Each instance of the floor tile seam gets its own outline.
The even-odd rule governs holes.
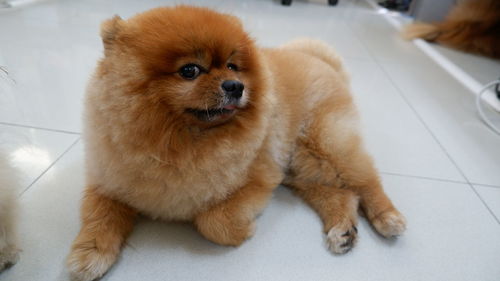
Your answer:
[[[471,182],[472,185],[475,186],[483,187],[492,188],[496,188],[496,189],[500,188],[500,186],[496,185],[488,184],[479,183],[475,182]]]
[[[390,75],[384,67],[375,59],[375,61],[384,74],[385,74],[393,86],[398,91],[399,95],[403,98],[405,102],[411,109],[415,115],[426,129],[427,131],[438,145],[442,151],[455,168],[460,174],[469,186],[493,217],[500,226],[500,220],[495,214],[484,200],[477,191],[465,173],[460,165],[458,164],[444,145],[425,121],[418,111],[409,100]]]
[[[493,211],[489,206],[485,200],[484,200],[480,194],[476,189],[473,184],[469,183],[469,185],[472,190],[483,204],[487,209],[499,225],[500,225],[500,220],[499,218]]]
[[[462,177],[467,183],[471,183],[469,180],[451,157],[451,156],[427,124],[422,117],[403,92],[400,88],[394,81],[392,77],[385,68],[378,60],[366,45],[359,37],[359,36],[355,31],[351,29],[351,31],[368,53],[371,57],[374,63],[381,70],[384,75],[389,81],[392,86],[410,109],[414,115],[419,121],[434,140],[439,146],[440,148],[455,167]],[[363,0],[369,3],[371,0]]]
[[[404,174],[391,172],[385,171],[380,171],[380,174],[392,176],[402,177],[409,178],[426,180],[430,181],[445,182],[457,184],[467,185],[470,183],[466,181],[454,180],[450,179],[440,178],[425,176],[408,174]]]
[[[26,192],[30,190],[32,186],[40,180],[55,164],[59,162],[60,159],[64,156],[80,141],[80,137],[79,137],[60,155],[43,171],[31,183],[22,191],[18,197],[22,197]]]
[[[389,80],[392,85],[396,90],[401,97],[410,108],[421,123],[425,127],[427,131],[445,154],[449,160],[454,166],[457,171],[458,171],[477,197],[483,204],[499,225],[500,225],[500,221],[499,219],[480,195],[461,168],[456,162],[451,155],[425,121],[400,88],[395,82],[392,77],[364,43],[359,37],[357,33],[349,27],[351,31],[354,35],[357,38],[379,68]],[[368,3],[373,7],[373,3],[370,2],[370,0],[364,0]],[[393,27],[397,29],[394,25]]]
[[[486,184],[477,182],[471,182],[455,180],[449,179],[432,177],[419,175],[407,174],[398,173],[386,171],[380,171],[381,175],[382,174],[397,176],[414,178],[418,178],[426,180],[430,180],[448,182],[452,183],[465,184],[471,184],[474,186],[485,187],[489,188],[500,189],[499,185]]]
[[[438,145],[442,151],[460,174],[464,179],[480,201],[482,202],[484,206],[494,218],[496,222],[500,225],[500,220],[495,214],[477,191],[465,173],[448,151],[444,145],[439,139],[434,132],[427,123],[403,92],[393,79],[393,78],[387,71],[382,64],[375,59],[375,61],[380,69],[387,77],[393,86],[398,92],[405,102],[411,109],[420,122]]]
[[[80,132],[76,132],[64,130],[47,128],[29,125],[20,124],[8,122],[1,122],[0,120],[0,125],[1,125],[24,128],[41,130],[46,131],[68,134],[73,135],[81,135],[81,133]]]

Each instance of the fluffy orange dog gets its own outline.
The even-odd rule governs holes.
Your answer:
[[[203,236],[212,241],[224,245],[239,245],[252,235],[257,214],[263,209],[276,186],[283,183],[291,187],[318,212],[323,221],[329,247],[334,253],[345,253],[355,244],[358,203],[376,230],[387,237],[401,234],[405,228],[405,220],[384,193],[379,178],[370,158],[363,148],[357,128],[357,115],[349,90],[348,80],[337,55],[326,45],[318,41],[300,40],[275,49],[261,49],[255,46],[237,18],[202,8],[179,6],[174,8],[157,8],[138,15],[126,21],[116,17],[103,23],[101,34],[105,49],[105,55],[89,85],[86,101],[87,186],[82,208],[82,228],[73,245],[68,260],[69,271],[78,280],[92,280],[103,275],[115,261],[127,236],[131,232],[137,212],[168,221],[192,221]]]
[[[449,13],[444,21],[432,24],[422,23],[416,23],[406,26],[403,32],[403,36],[407,39],[412,39],[421,38],[430,42],[434,42],[465,51],[484,55],[500,59],[500,0],[460,0]]]

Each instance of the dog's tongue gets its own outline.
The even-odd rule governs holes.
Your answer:
[[[236,106],[234,105],[226,105],[228,106],[224,106],[223,108],[228,110],[232,110],[236,109]]]

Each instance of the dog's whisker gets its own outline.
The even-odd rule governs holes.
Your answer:
[[[207,102],[205,100],[205,106],[208,119],[209,121],[211,119],[210,112],[209,111]]]
[[[160,159],[161,158],[155,155],[150,155],[150,157],[159,162],[165,165],[172,165],[171,163],[164,160]]]

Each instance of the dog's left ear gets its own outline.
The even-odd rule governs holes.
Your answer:
[[[116,39],[119,35],[122,30],[123,30],[125,23],[118,15],[115,15],[114,17],[105,21],[101,24],[101,29],[100,33],[104,46],[106,50],[110,49]]]

